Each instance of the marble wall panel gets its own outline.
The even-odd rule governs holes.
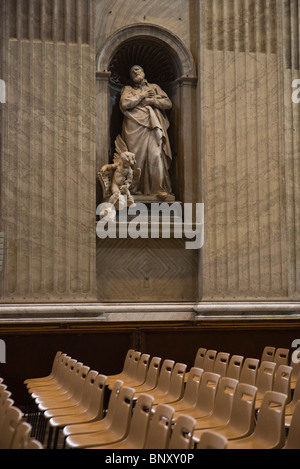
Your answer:
[[[201,0],[199,10],[199,19],[201,26],[201,36],[198,60],[200,75],[199,105],[201,109],[201,126],[202,190],[205,206],[205,243],[202,250],[203,282],[203,295],[207,300],[275,298],[285,299],[289,291],[285,193],[285,163],[283,119],[283,92],[284,86],[282,64],[282,3],[277,1],[255,2],[250,0],[226,2]]]
[[[2,302],[90,301],[95,299],[95,145],[95,54],[92,23],[94,18],[92,1],[68,0],[43,1],[39,2],[16,0],[14,10],[9,2],[4,2],[2,22],[7,32],[3,46],[5,59],[4,76],[7,86],[7,102],[3,110],[3,130],[1,167],[2,185],[2,198],[1,221],[5,239],[4,262],[1,298]],[[56,21],[63,11],[63,20]],[[28,12],[35,12],[36,16],[30,17]]]

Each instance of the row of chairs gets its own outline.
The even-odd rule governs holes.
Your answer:
[[[101,374],[69,356],[65,353],[57,352],[53,364],[51,372],[47,377],[28,379],[25,382],[30,397],[34,404],[34,410],[31,405],[27,413],[29,423],[33,417],[36,423],[34,427],[35,434],[45,444],[47,448],[57,447],[60,429],[67,424],[85,423],[90,421],[102,419],[104,410],[104,399],[106,384],[106,376]]]
[[[215,445],[224,445],[225,436],[210,430],[228,424],[230,429],[247,425],[248,431],[255,437],[253,430],[253,420],[247,412],[242,413],[234,409],[243,405],[243,401],[248,402],[250,396],[256,395],[253,402],[253,409],[259,412],[255,427],[256,433],[264,425],[258,423],[267,421],[265,415],[269,415],[265,409],[275,407],[265,402],[267,398],[272,398],[276,405],[276,415],[284,413],[288,396],[275,390],[262,393],[262,398],[258,408],[257,404],[258,390],[256,380],[260,375],[260,370],[266,370],[261,365],[258,369],[259,360],[248,359],[238,356],[234,356],[229,359],[229,354],[219,353],[198,349],[194,364],[202,365],[202,369],[195,366],[187,373],[185,365],[167,359],[162,363],[158,357],[153,357],[151,361],[149,356],[133,350],[129,350],[125,359],[122,372],[112,376],[105,377],[105,384],[112,392],[105,418],[98,417],[91,422],[74,425],[68,423],[68,417],[61,416],[61,412],[66,412],[62,407],[55,410],[55,416],[51,408],[54,404],[52,399],[48,400],[50,411],[45,406],[40,408],[46,415],[50,422],[50,427],[63,428],[64,436],[66,445],[72,447],[81,444],[95,447],[96,441],[99,442],[97,433],[101,433],[100,441],[103,447],[103,437],[106,443],[112,444],[110,438],[120,440],[121,446],[129,426],[135,428],[134,419],[136,404],[146,399],[145,392],[152,397],[150,417],[150,422],[153,427],[161,412],[166,410],[164,406],[171,407],[172,418],[171,435],[193,435],[193,444],[197,447],[210,437],[215,439]],[[112,426],[111,420],[113,405],[113,396],[120,393],[120,385],[127,393],[125,399],[128,419],[117,419]],[[55,367],[56,361],[54,360],[52,373],[41,381],[29,380],[26,383],[30,390],[33,384],[40,386],[51,383],[56,371]],[[277,369],[276,378],[281,376],[280,370],[284,365],[276,362],[276,366],[270,367],[270,361],[265,361],[272,372]],[[58,388],[54,386],[52,397],[57,398],[56,392],[65,394],[66,388],[60,384]],[[73,413],[74,407],[73,396],[68,396],[69,414]],[[182,430],[182,420],[191,419],[189,429]],[[92,444],[90,445],[86,437],[93,428]],[[69,434],[70,429],[84,433],[83,442],[81,434]],[[224,398],[230,396],[230,405],[224,405]],[[206,393],[210,392],[210,401],[205,398],[205,388]],[[277,445],[282,446],[282,434]],[[168,422],[168,411],[163,420]],[[249,417],[248,421],[237,416]],[[35,399],[39,399],[33,391],[32,395]],[[284,402],[280,402],[280,396],[284,396]],[[233,396],[237,403],[233,406]],[[196,428],[203,418],[200,428]],[[178,414],[184,412],[184,417]],[[262,358],[271,358],[263,355]],[[37,401],[38,405],[41,406],[41,402]],[[149,405],[143,407],[149,409]],[[241,439],[241,433],[237,438]],[[63,397],[64,406],[66,402]],[[69,358],[69,362],[73,361]]]
[[[25,421],[23,412],[16,406],[11,394],[4,382],[3,378],[0,378],[0,449],[43,449],[43,445],[37,440],[31,437],[32,428],[30,424]]]

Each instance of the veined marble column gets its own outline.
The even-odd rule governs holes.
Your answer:
[[[7,88],[7,101],[2,110],[2,158],[1,167],[2,201],[1,214],[4,237],[4,254],[1,302],[11,302],[86,301],[95,299],[95,115],[95,56],[93,22],[94,18],[94,0],[3,0],[1,26],[3,33],[3,75]]]

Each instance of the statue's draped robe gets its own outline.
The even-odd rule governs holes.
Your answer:
[[[146,82],[141,86],[125,86],[122,92],[120,100],[120,108],[124,116],[122,132],[122,137],[126,144],[129,151],[135,154],[136,158],[136,167],[141,168],[141,176],[138,190],[145,195],[150,195],[162,192],[172,193],[171,185],[168,171],[172,160],[172,155],[167,131],[169,126],[169,122],[164,111],[172,107],[171,101],[166,94],[158,85]],[[141,93],[145,86],[154,91],[155,97],[155,104],[151,106],[146,104],[141,101]]]

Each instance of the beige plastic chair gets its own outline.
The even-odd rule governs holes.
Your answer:
[[[31,394],[36,390],[41,390],[44,386],[44,389],[57,389],[61,387],[63,381],[68,370],[70,357],[65,353],[62,353],[58,358],[55,369],[54,375],[48,379],[43,380],[31,381],[26,385],[28,390],[29,394]]]
[[[223,352],[218,352],[216,356],[213,368],[213,372],[218,374],[222,377],[228,376],[227,375],[227,371],[229,363],[230,355],[229,353]]]
[[[170,405],[166,404],[159,404],[150,422],[145,444],[143,449],[166,449],[170,438],[171,426],[172,419],[173,413],[173,409]]]
[[[23,417],[22,411],[18,408],[14,406],[8,406],[4,415],[2,426],[0,434],[0,449],[11,449],[11,447],[16,429],[18,425]]]
[[[287,405],[291,400],[291,381],[292,367],[291,367],[287,365],[279,365],[276,371],[276,374],[274,380],[273,391],[279,392],[287,395]]]
[[[28,392],[31,396],[34,399],[38,398],[42,393],[54,392],[61,393],[65,392],[65,388],[68,383],[69,376],[70,370],[74,366],[77,361],[68,356],[63,355],[60,359],[57,372],[57,376],[55,380],[47,384],[40,384],[32,385],[28,387]]]
[[[204,348],[200,347],[201,348],[198,348],[196,355],[195,355],[193,367],[203,369],[204,360],[207,350],[208,349]],[[189,374],[190,371],[187,371],[185,375],[185,382],[187,381]]]
[[[124,385],[128,386],[127,382],[128,383],[136,380],[138,367],[141,357],[141,352],[137,351],[134,351],[129,362],[125,372],[123,373],[123,377]],[[107,385],[109,389],[112,389],[113,384],[115,380],[116,379],[109,376],[107,380]]]
[[[112,422],[107,430],[80,434],[66,437],[66,447],[81,449],[79,448],[87,448],[95,446],[102,446],[120,441],[126,438],[129,428],[133,404],[134,389],[126,386],[123,386],[120,391],[118,398],[117,398],[115,411],[113,415]]]
[[[57,371],[57,367],[59,362],[60,356],[61,358],[62,353],[61,351],[57,351],[55,355],[49,375],[41,377],[31,378],[26,379],[25,378],[24,383],[27,387],[36,384],[46,384],[55,380]]]
[[[34,392],[31,396],[34,398],[37,405],[45,401],[57,400],[58,399],[64,400],[71,396],[73,390],[80,376],[81,370],[84,365],[82,363],[75,360],[71,359],[64,379],[64,385],[59,389],[48,389],[44,388]]]
[[[211,430],[205,430],[202,434],[201,438],[198,444],[197,445],[197,449],[207,449],[211,450],[222,449],[226,449],[227,447],[227,440],[223,435],[219,434],[218,433]]]
[[[260,360],[262,362],[267,361],[272,362],[274,361],[275,351],[276,353],[276,348],[272,346],[265,346],[262,352],[262,354]]]
[[[187,450],[192,448],[193,440],[192,440],[194,428],[195,426],[196,420],[192,417],[183,414],[179,415],[174,426],[172,427],[170,439],[167,448],[169,450],[174,449],[178,449]]]
[[[1,398],[0,403],[0,436],[3,431],[3,428],[6,415],[9,407],[11,407],[14,405],[14,401],[8,396],[10,396],[10,392],[8,391],[4,391]]]
[[[135,376],[131,378],[129,376],[124,378],[124,385],[131,387],[135,387],[144,384],[146,379],[148,368],[149,368],[150,356],[149,354],[142,354],[139,360],[136,371]]]
[[[285,444],[283,448],[284,449],[300,449],[300,401],[298,401],[295,407],[293,415],[291,417],[291,422],[289,428],[288,433]]]
[[[78,405],[79,406],[65,408],[62,413],[60,409],[53,409],[45,412],[45,416],[50,419],[49,424],[54,427],[62,427],[79,423],[84,423],[102,419],[104,410],[103,407],[105,390],[106,376],[99,374],[94,370],[90,370],[87,377],[83,390],[82,398]]]
[[[300,351],[298,350],[294,350],[296,351],[293,351],[290,362],[290,366],[292,367],[291,384],[291,389],[294,390],[295,388],[296,382],[300,373]]]
[[[160,373],[161,359],[160,357],[153,357],[150,362],[149,367],[147,371],[146,379],[144,383],[139,385],[135,384],[137,385],[132,386],[136,389],[136,394],[139,393],[146,393],[153,389],[157,386]]]
[[[244,357],[240,355],[232,355],[229,362],[226,375],[228,377],[239,380],[240,379],[240,375],[244,359]]]
[[[135,350],[131,349],[129,349],[125,357],[123,365],[122,371],[118,373],[109,375],[107,377],[107,386],[112,386],[116,380],[120,380],[124,381],[128,376],[130,372],[131,366],[132,361],[135,359]]]
[[[255,425],[255,400],[257,391],[257,387],[244,383],[238,383],[234,394],[230,418],[226,425],[215,428],[215,431],[222,435],[228,440],[243,438],[253,433]]]
[[[273,361],[276,363],[276,368],[277,368],[281,365],[288,365],[289,363],[289,349],[283,348],[277,348],[275,353]]]
[[[290,425],[292,418],[292,416],[295,410],[297,404],[300,399],[300,376],[299,376],[296,382],[295,388],[294,388],[293,392],[293,396],[290,402],[287,403],[285,409],[285,426],[288,428]]]
[[[258,369],[256,382],[257,392],[255,407],[257,409],[259,409],[263,398],[266,391],[273,390],[275,371],[276,366],[275,362],[267,361],[262,361]]]
[[[255,386],[257,377],[258,369],[260,361],[258,359],[250,358],[246,358],[243,363],[242,369],[241,370],[240,377],[239,381],[245,383],[250,384]]]
[[[199,387],[198,392],[196,403],[194,407],[190,409],[185,409],[184,414],[192,417],[196,419],[200,419],[209,416],[212,412],[214,407],[215,397],[221,376],[214,373],[208,372],[203,372]],[[174,419],[175,421],[182,412],[181,410],[177,411],[174,411]]]
[[[30,439],[26,446],[23,448],[26,449],[32,450],[39,449],[44,449],[44,448],[41,442],[34,438],[33,438],[31,439]]]
[[[24,449],[28,443],[29,442],[32,429],[32,426],[28,423],[24,421],[22,421],[17,425],[11,447],[12,450],[19,449]]]
[[[213,372],[214,368],[215,360],[216,360],[217,352],[216,350],[207,350],[207,351],[204,358],[202,367],[205,372]]]
[[[106,377],[104,375],[100,375],[92,369],[88,374],[83,391],[82,399],[78,406],[70,407],[65,409],[51,409],[45,413],[46,418],[49,418],[49,425],[51,429],[55,429],[55,438],[53,444],[51,439],[49,442],[48,446],[53,445],[53,449],[57,447],[58,440],[61,429],[68,425],[81,424],[91,422],[103,418],[103,403],[105,388]]]
[[[202,368],[203,370],[204,363],[204,359],[207,352],[207,349],[205,348],[199,347],[201,348],[198,348],[194,361],[194,367],[198,368]]]
[[[168,392],[160,391],[157,386],[157,389],[149,392],[154,398],[153,408],[157,408],[156,407],[158,403],[163,403],[170,404],[174,402],[178,401],[182,398],[184,391],[184,378],[187,365],[182,363],[175,363],[175,364],[172,370],[168,388],[167,391]]]
[[[154,396],[159,396],[163,395],[167,393],[169,389],[171,376],[175,363],[173,360],[165,359],[162,363],[158,378],[157,385],[154,389],[147,389],[147,383],[141,387],[135,388],[135,397],[137,398],[140,393],[149,393]]]
[[[253,433],[247,437],[235,440],[228,441],[227,446],[228,449],[282,449],[285,443],[285,438],[284,415],[287,396],[283,394],[272,391],[267,391],[264,396]]]
[[[85,423],[68,425],[63,428],[63,434],[65,438],[75,435],[94,432],[105,431],[111,426],[113,419],[114,414],[116,410],[116,405],[119,394],[123,384],[122,380],[116,380],[110,395],[107,410],[103,418],[99,417],[99,421],[98,419],[94,421]]]
[[[194,431],[194,437],[200,439],[202,434],[203,430],[208,429],[215,429],[222,426],[227,425],[230,419],[235,392],[239,381],[226,377],[221,377],[219,383],[218,388],[216,393],[214,405],[211,415],[196,420],[196,423]]]
[[[105,445],[99,447],[95,446],[94,449],[108,449],[112,450],[119,449],[123,450],[126,449],[143,449],[145,444],[146,438],[151,416],[151,408],[153,401],[153,396],[145,394],[140,394],[135,404],[131,419],[130,424],[128,435],[126,438],[116,443]]]
[[[184,394],[182,398],[177,401],[172,403],[172,408],[173,406],[175,412],[183,412],[186,410],[194,408],[196,404],[198,395],[199,388],[202,376],[204,372],[202,368],[192,367],[188,374],[188,378],[185,385]]]
[[[59,395],[56,397],[52,394],[48,397],[46,396],[42,398],[36,400],[36,402],[40,411],[44,412],[50,409],[57,409],[61,408],[78,406],[81,400],[84,386],[86,382],[87,376],[89,371],[89,367],[81,364],[78,368],[76,366],[76,371],[71,377],[68,384],[66,386],[66,393]],[[45,414],[46,418],[48,416]]]

